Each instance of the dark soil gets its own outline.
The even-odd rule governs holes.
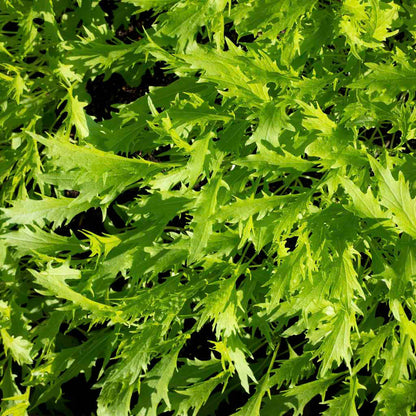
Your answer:
[[[100,75],[93,80],[88,80],[86,88],[91,97],[91,102],[86,108],[87,114],[95,117],[97,121],[111,118],[111,112],[116,112],[115,104],[126,104],[134,101],[149,92],[149,86],[164,86],[169,84],[177,79],[176,75],[168,72],[164,70],[165,62],[156,62],[152,68],[147,70],[143,77],[139,86],[135,87],[129,86],[121,75],[117,73],[112,74],[109,79],[104,80],[104,75]]]

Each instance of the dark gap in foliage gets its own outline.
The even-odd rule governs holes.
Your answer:
[[[397,33],[393,36],[388,37],[383,43],[387,51],[393,51],[395,47],[399,44],[403,43],[413,38],[412,34],[408,30],[406,25],[402,25],[399,29],[398,27],[398,33]]]
[[[319,395],[317,395],[306,405],[304,411],[303,415],[308,415],[313,416],[322,414],[327,408],[328,410],[328,405],[322,404],[322,397]],[[339,395],[341,391],[344,392],[343,388],[345,385],[342,380],[331,385],[326,392],[325,397],[326,401]],[[343,371],[347,370],[347,368],[344,364],[339,367]],[[309,381],[312,381],[317,378],[315,377]]]
[[[74,254],[71,258],[74,260],[84,260],[88,259],[91,255],[92,252],[88,249],[81,253]],[[85,236],[84,237],[85,239]]]
[[[214,99],[214,104],[215,104],[219,106],[223,105],[222,104],[223,99],[223,95],[218,93],[216,96],[215,101]]]
[[[234,383],[230,383],[227,390],[228,394],[221,394],[222,386],[222,385],[217,387],[214,391],[214,393],[220,394],[224,397],[224,398],[218,406],[216,415],[232,415],[247,402],[250,397],[250,395],[243,390],[241,388],[238,382],[236,380]]]
[[[302,186],[306,188],[311,188],[313,184],[313,179],[306,173],[301,176],[299,176],[298,180],[299,180]]]
[[[26,256],[22,256],[19,260],[19,266],[21,270],[25,270],[34,265],[32,260],[30,256],[28,255],[24,255]],[[17,231],[18,229],[18,227],[17,227],[13,229],[13,231]],[[36,266],[35,269],[38,269]]]
[[[256,186],[254,190],[255,197],[261,197],[263,196],[263,192],[265,187],[265,183],[263,181],[262,183]]]
[[[390,148],[395,148],[401,144],[401,133],[402,132],[398,131],[392,134],[388,132],[393,128],[392,123],[384,123],[378,126],[370,128],[359,128],[358,139],[365,142],[371,142],[371,144],[381,147]]]
[[[347,366],[344,361],[340,364],[340,365],[335,368],[332,370],[333,374],[340,374],[344,372],[349,372],[349,370]],[[335,383],[328,391],[328,397],[335,394],[338,390],[339,391],[338,383]],[[334,366],[335,367],[335,363]]]
[[[383,302],[379,302],[377,305],[375,313],[375,318],[379,317],[383,318],[384,322],[382,323],[386,324],[390,319],[389,314],[390,316],[390,309],[387,303]]]
[[[162,235],[161,239],[163,244],[167,244],[166,245],[174,242],[174,238],[172,236],[168,235],[166,233]]]
[[[182,183],[180,182],[176,184],[170,189],[173,191],[177,191],[181,189],[182,185]]]
[[[36,407],[36,412],[33,413],[33,416],[59,416],[71,414],[70,408],[69,410],[65,405],[62,400],[60,400],[56,402],[51,401],[42,404]]]
[[[289,318],[288,322],[286,324],[283,328],[282,332],[287,329],[294,325],[299,321],[299,317],[298,316],[294,316],[294,317]]]
[[[53,124],[53,130],[56,131],[61,127],[66,118],[68,114],[66,111],[64,112],[65,107],[67,104],[67,100],[63,101],[65,102],[61,102],[56,106],[54,111],[55,115],[55,120]]]
[[[136,100],[141,95],[139,89],[129,87],[122,76],[114,72],[108,80],[104,81],[104,74],[98,76],[93,80],[88,80],[86,87],[87,92],[91,97],[91,103],[85,107],[87,114],[94,116],[99,121],[111,118],[111,112],[115,112],[118,110],[111,106],[115,104],[127,103]]]
[[[37,17],[33,19],[33,22],[38,25],[43,25],[45,22],[43,18]]]
[[[206,44],[210,42],[210,38],[209,40],[207,29],[205,25],[201,27],[196,37],[196,42],[199,44]]]
[[[116,40],[112,39],[107,39],[106,41],[105,39],[105,43],[109,45],[117,45],[117,44]]]
[[[80,231],[86,230],[94,233],[100,235],[107,232],[102,221],[102,214],[100,208],[91,208],[77,215],[67,224],[61,226],[56,229],[55,232],[60,235],[65,236],[70,236],[72,231],[78,239],[85,239],[85,235]]]
[[[12,373],[17,377],[13,380],[18,384],[16,385],[21,385],[21,384],[23,381],[23,377],[21,365],[20,367],[17,362],[13,360],[10,361],[11,369]]]
[[[183,212],[176,216],[168,222],[167,227],[177,227],[181,229],[185,229],[190,223],[192,219],[192,217],[189,213],[185,212]]]
[[[256,252],[254,245],[252,243],[248,243],[244,246],[245,247],[239,251],[241,252],[236,254],[233,258],[233,262],[235,263],[240,262],[244,264],[245,260],[249,260]],[[242,260],[242,256],[244,252],[244,257]]]
[[[147,30],[152,27],[158,15],[152,10],[147,10],[135,15],[131,16],[129,23],[127,27],[123,26],[118,27],[116,31],[116,38],[126,44],[130,44],[141,39],[143,36],[143,29]]]
[[[152,67],[150,71],[146,73],[142,79],[142,84],[149,86],[166,86],[175,81],[179,79],[177,75],[173,73],[169,72],[165,69],[167,65],[165,61],[157,61]]]
[[[148,282],[143,282],[144,287],[148,289],[152,289],[150,288],[154,287],[154,282],[152,281],[146,281]]]
[[[322,193],[321,192],[317,192],[313,194],[312,204],[315,206],[319,208],[321,206],[320,199],[319,199],[322,195]]]
[[[137,30],[135,23],[135,17],[137,16],[133,16],[130,21],[130,23],[127,27],[121,26],[116,30],[116,38],[126,44],[130,44],[141,39],[142,37],[141,33]]]
[[[235,30],[234,27],[233,22],[229,22],[224,25],[224,36],[229,39],[235,44],[237,44],[238,40],[238,34]],[[226,51],[229,49],[226,43],[225,42],[224,50]]]
[[[295,250],[297,244],[298,238],[299,237],[294,236],[294,237],[287,238],[285,241],[285,247],[291,252]]]
[[[319,0],[318,5],[319,6],[317,7],[326,8],[329,6],[334,7],[334,3],[333,0]],[[334,2],[339,4],[341,3],[339,0],[338,2]]]
[[[1,30],[3,35],[10,37],[15,36],[19,29],[19,27],[18,23],[14,21],[9,21],[11,22],[8,22],[4,25],[3,26]]]
[[[323,109],[323,112],[328,115],[330,115],[332,110],[333,110],[334,106],[335,105],[331,105]]]
[[[131,395],[130,408],[133,409],[135,405],[136,406],[139,400],[139,393],[137,389],[134,389],[132,396]]]
[[[253,353],[253,361],[257,363],[258,363],[266,359],[270,359],[272,353],[271,353],[269,344],[267,342],[263,342]],[[257,330],[256,328],[253,338],[259,340],[265,339],[264,338],[264,337],[258,328]]]
[[[320,395],[318,394],[310,401],[308,402],[303,411],[302,416],[311,416],[322,415],[325,410],[328,409],[326,405],[321,404],[322,399]]]
[[[395,148],[401,144],[401,132],[399,131],[392,133],[388,132],[394,127],[391,123],[383,123],[378,129],[378,133],[379,133],[378,137],[373,140],[372,139],[372,143],[378,146],[382,146],[388,148]]]
[[[361,408],[359,409],[358,410],[358,414],[361,416],[374,415],[377,406],[377,402],[373,401],[369,398],[366,400],[365,400]]]
[[[107,211],[107,215],[110,220],[115,227],[119,229],[125,228],[126,227],[126,223],[118,213],[117,214],[116,206],[113,202],[109,207]]]
[[[122,205],[128,202],[132,201],[139,196],[146,195],[150,194],[149,193],[146,187],[135,187],[126,190],[119,194],[115,200],[114,199],[114,203]]]
[[[185,318],[183,324],[183,332],[186,332],[192,329],[194,326],[196,322],[196,319],[194,318]]]
[[[33,79],[44,78],[45,76],[45,74],[41,72],[37,71],[33,73],[29,76],[29,79]],[[33,90],[33,93],[38,92],[40,92],[40,89],[37,89]]]
[[[367,367],[369,366],[366,366],[364,367],[356,374],[360,377],[367,377],[371,376],[371,373]]]
[[[255,256],[253,252],[253,254],[254,255],[247,259],[250,260],[250,265],[253,266],[257,266],[263,264],[264,261],[267,260],[268,256],[267,255],[266,250],[260,250]],[[253,248],[254,250],[254,245]]]
[[[152,161],[161,162],[166,162],[170,161],[170,157],[168,153],[171,149],[171,145],[162,145],[164,146],[160,146],[149,155],[148,154],[148,159],[152,158]]]
[[[180,357],[183,358],[205,360],[211,359],[212,350],[213,344],[208,341],[215,341],[216,338],[214,333],[212,324],[206,324],[198,331],[193,332],[190,337],[186,342],[180,353]]]
[[[307,77],[308,77],[309,74],[316,60],[317,59],[310,57],[312,58],[308,58],[305,63],[300,75],[300,78]]]
[[[202,187],[208,183],[208,181],[206,177],[200,181],[194,186],[193,190],[197,191],[197,192],[201,191]]]
[[[282,180],[278,180],[280,181],[275,181],[267,183],[266,184],[268,188],[269,192],[270,192],[273,194],[275,193],[285,185],[285,182]]]
[[[280,367],[281,363],[285,360],[289,359],[290,356],[289,351],[289,344],[292,349],[295,345],[294,343],[290,341],[292,339],[288,338],[290,339],[281,339],[280,344],[279,351],[276,357],[275,369],[276,371],[276,367]]]
[[[262,249],[264,250],[257,251],[253,243],[248,243],[248,247],[247,249],[247,244],[241,252],[245,252],[244,256],[245,257],[241,260],[243,264],[250,261],[250,265],[254,266],[255,265],[259,265],[263,263],[267,258],[268,257],[266,253],[267,249],[267,248]],[[235,261],[235,262],[240,261],[242,255],[237,253],[234,257]]]
[[[29,65],[35,62],[38,58],[39,57],[33,56],[26,56],[23,60],[24,63]]]
[[[371,257],[366,254],[367,253],[360,252],[359,257],[360,266],[366,269],[370,267],[371,267],[372,261]]]
[[[254,40],[257,38],[252,34],[247,34],[249,35],[245,35],[239,38],[239,41],[238,39],[239,44],[248,44],[254,42]],[[243,45],[242,45],[243,47],[245,46]]]
[[[415,152],[416,150],[416,139],[411,139],[406,141],[406,147],[407,148],[403,149],[403,153],[410,154]]]
[[[99,389],[94,389],[93,387],[97,380],[99,372],[99,367],[96,363],[91,370],[91,376],[88,381],[87,381],[84,373],[81,373],[62,385],[62,400],[72,413],[81,416],[90,416],[91,414],[95,414],[97,406],[97,401],[100,391]],[[79,406],[81,402],[83,406]]]
[[[155,63],[149,70],[148,68],[142,77],[140,85],[136,87],[129,86],[121,74],[115,73],[112,74],[109,79],[104,80],[105,74],[98,75],[94,80],[88,80],[86,87],[87,92],[91,97],[91,102],[85,109],[88,114],[95,117],[99,121],[111,118],[111,112],[117,112],[118,110],[112,106],[118,104],[127,104],[134,101],[149,92],[149,86],[165,86],[178,79],[175,74],[167,72],[164,68],[165,62],[161,61]]]
[[[184,285],[188,284],[190,280],[189,277],[185,274],[181,274],[180,281],[181,284]],[[183,269],[181,268],[179,268],[178,272],[181,273],[183,273]]]
[[[38,26],[37,29],[38,33],[42,33],[44,30],[43,26],[45,23],[45,22],[42,18],[38,17],[36,17],[33,19],[33,23],[34,23]],[[43,54],[47,51],[43,50]]]
[[[67,197],[71,198],[75,198],[80,195],[79,191],[73,190],[64,190],[64,196]]]
[[[343,87],[342,87],[338,89],[338,93],[343,96],[346,96],[348,91],[347,88]]]
[[[404,311],[406,316],[407,317],[409,321],[413,321],[414,319],[412,315],[412,313],[408,306],[406,304],[403,308]]]
[[[117,8],[116,2],[113,0],[100,0],[99,5],[106,15],[105,18],[108,24],[112,25],[114,17],[114,12]]]
[[[167,278],[170,277],[170,271],[163,271],[165,272],[160,272],[157,277],[157,282],[158,284],[162,284],[162,283],[166,282]]]
[[[113,282],[110,286],[110,289],[116,292],[121,292],[125,287],[128,282],[128,280],[119,272]]]
[[[303,352],[303,347],[307,340],[305,334],[302,333],[302,334],[290,336],[288,340],[292,348],[298,355],[302,355],[304,351]],[[288,325],[289,328],[292,325]]]
[[[241,286],[245,280],[246,279],[246,275],[245,274],[241,274],[237,279],[235,285],[236,289],[238,290]]]

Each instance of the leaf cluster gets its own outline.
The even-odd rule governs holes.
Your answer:
[[[0,344],[1,416],[81,414],[67,385],[82,380],[96,403],[91,410],[98,416],[214,415],[263,416],[315,414],[332,415],[416,415],[416,164],[414,156],[416,125],[415,94],[416,5],[410,0],[237,0],[125,0],[114,2],[75,0],[0,0]],[[103,87],[114,77],[123,81],[118,95]],[[94,112],[95,101],[107,100],[111,108],[105,115]],[[126,90],[137,92],[133,99],[122,98]],[[96,96],[91,85],[103,88]]]

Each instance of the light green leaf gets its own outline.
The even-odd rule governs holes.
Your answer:
[[[380,191],[380,201],[382,205],[389,209],[394,221],[400,229],[416,239],[416,199],[411,197],[409,187],[405,180],[402,172],[399,171],[398,180],[394,179],[390,170],[384,167],[377,161],[374,158],[370,157],[370,163],[378,183]]]

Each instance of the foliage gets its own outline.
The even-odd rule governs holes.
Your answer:
[[[416,130],[415,83],[416,6],[412,0],[237,0],[125,0],[112,3],[81,0],[0,0],[0,72],[0,204],[0,338],[3,348],[0,357],[1,416],[89,414],[91,410],[72,407],[77,400],[68,387],[73,380],[83,384],[97,403],[93,411],[99,416],[211,415],[215,414],[256,415],[314,414],[335,415],[416,415],[416,165],[413,148]],[[95,99],[92,86],[104,87],[116,75],[139,96],[112,100],[109,114],[94,114],[94,102],[112,91],[104,90]]]

